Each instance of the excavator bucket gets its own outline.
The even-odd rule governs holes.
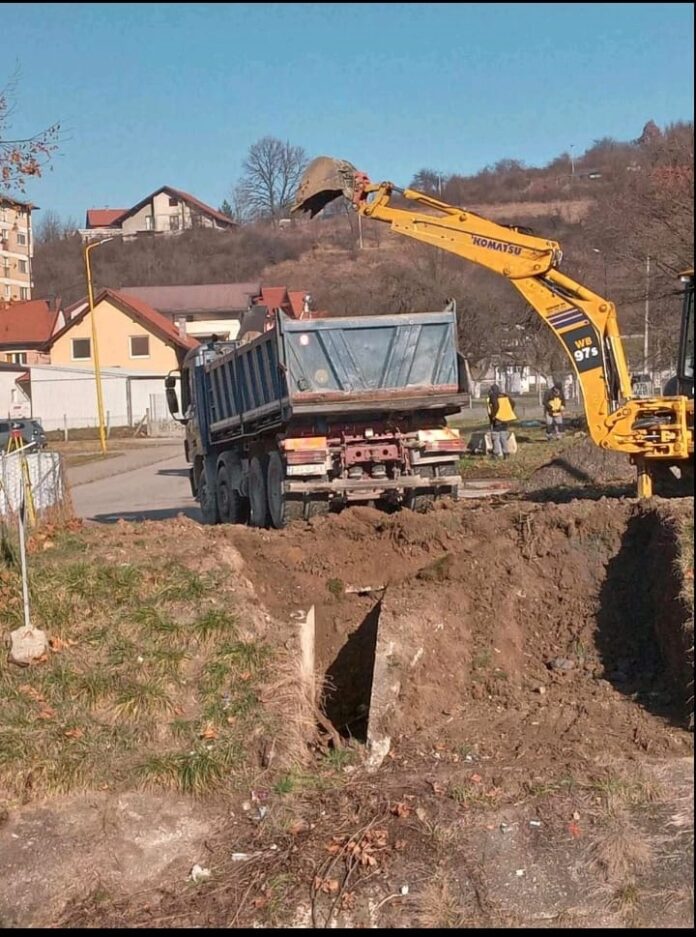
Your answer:
[[[309,212],[312,218],[328,204],[342,195],[352,201],[355,194],[355,185],[358,174],[356,168],[349,162],[328,157],[317,157],[307,167],[298,186],[291,212],[302,211]]]

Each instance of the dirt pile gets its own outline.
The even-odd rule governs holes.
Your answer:
[[[662,659],[654,628],[681,634],[683,618],[675,605],[668,614],[655,598],[680,591],[674,578],[655,584],[655,515],[648,517],[632,502],[606,500],[558,505],[519,503],[496,507],[443,504],[425,517],[405,511],[389,517],[369,509],[357,509],[274,534],[232,530],[227,533],[245,558],[247,574],[274,617],[286,618],[291,609],[316,605],[319,664],[336,691],[327,693],[327,711],[340,732],[362,738],[372,687],[370,680],[376,637],[391,646],[388,672],[395,693],[384,730],[404,745],[423,746],[435,739],[475,745],[492,757],[532,758],[538,763],[597,757],[610,745],[614,751],[655,753],[689,749],[690,739],[667,729],[684,722],[679,707],[685,693],[684,649]],[[676,516],[693,510],[691,502],[669,502]],[[379,590],[358,595],[350,591],[357,587]]]
[[[608,450],[601,449],[588,438],[577,443],[537,470],[527,482],[526,491],[536,493],[557,488],[602,485],[629,485],[635,482],[636,471],[626,455]]]
[[[334,919],[341,926],[682,926],[692,920],[692,735],[685,728],[683,697],[690,693],[693,629],[693,501],[654,501],[649,505],[603,499],[567,503],[440,504],[427,515],[355,509],[280,531],[203,527],[188,519],[90,528],[37,555],[35,561],[66,549],[68,564],[56,592],[72,583],[96,616],[101,604],[119,606],[105,634],[111,654],[136,653],[122,642],[136,625],[156,631],[158,650],[176,651],[175,640],[186,641],[186,687],[197,650],[188,633],[198,629],[206,649],[203,687],[213,693],[202,740],[207,765],[229,741],[253,736],[270,712],[254,702],[250,642],[263,640],[265,661],[276,662],[292,651],[299,609],[316,606],[318,664],[327,681],[323,709],[345,740],[362,740],[376,712],[392,748],[376,775],[365,771],[362,745],[312,750],[311,760],[292,770],[259,759],[256,742],[225,769],[231,782],[214,797],[193,799],[159,787],[146,795],[105,789],[86,798],[49,800],[17,806],[0,826],[3,919],[12,926],[319,926]],[[156,712],[147,752],[169,731],[185,732],[189,715]],[[213,658],[215,625],[228,613],[224,655]],[[194,862],[210,868],[210,880],[196,885],[188,879]],[[77,645],[56,655],[56,674],[62,679]],[[155,588],[147,615],[131,606]],[[110,592],[103,596],[90,569],[96,563]],[[91,737],[85,723],[83,735],[69,741],[81,751]],[[47,734],[51,725],[29,721],[21,725]],[[82,827],[102,831],[87,845]]]

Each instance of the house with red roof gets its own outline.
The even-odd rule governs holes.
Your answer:
[[[60,300],[54,305],[45,300],[35,300],[5,303],[0,299],[0,362],[19,365],[47,363],[49,358],[46,348],[54,332],[63,327],[65,321],[60,306]]]
[[[197,340],[182,333],[172,321],[140,298],[118,291],[104,288],[94,300],[94,314],[100,367],[110,369],[122,368],[131,371],[144,371],[164,374],[180,366],[187,352],[198,345]],[[93,327],[88,303],[81,303],[75,307],[72,315],[61,328],[54,331],[47,343],[51,365],[94,369]]]
[[[163,186],[130,208],[124,209],[98,208],[86,210],[86,228],[79,230],[83,240],[112,236],[122,236],[127,239],[143,234],[162,235],[171,235],[199,227],[212,228],[220,230],[235,230],[238,224],[226,215],[184,191],[168,186]]]

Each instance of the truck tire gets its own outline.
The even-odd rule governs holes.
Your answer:
[[[219,467],[217,485],[217,498],[219,518],[222,523],[243,524],[247,522],[249,513],[247,499],[243,498],[237,489],[232,487],[230,476],[227,468],[224,464]]]
[[[310,499],[306,506],[301,506],[300,511],[300,516],[303,516],[307,520],[313,518],[327,515],[330,510],[330,503],[328,499]]]
[[[410,489],[405,493],[404,500],[404,505],[414,512],[422,513],[426,512],[431,507],[435,500],[435,492],[419,492],[414,489]],[[420,467],[418,473],[422,478],[433,479],[435,476],[434,466],[430,465]]]
[[[266,527],[268,523],[268,505],[266,487],[266,474],[260,457],[254,457],[250,460],[248,481],[250,514],[249,522],[252,527],[261,528]]]
[[[204,467],[200,475],[198,482],[198,499],[202,514],[204,524],[211,525],[218,524],[220,520],[218,509],[216,493],[216,484],[210,485],[206,468]]]
[[[283,491],[283,484],[285,477],[285,472],[282,459],[278,452],[271,452],[267,460],[266,489],[270,522],[275,529],[283,529],[291,520],[301,519],[303,515],[303,504],[302,499],[290,500]]]

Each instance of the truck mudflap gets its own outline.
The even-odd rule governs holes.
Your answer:
[[[331,493],[341,494],[354,492],[391,491],[418,489],[432,491],[438,491],[442,489],[458,489],[461,482],[461,475],[440,475],[434,478],[425,478],[421,476],[404,476],[394,479],[383,479],[367,478],[355,479],[345,478],[329,480],[305,481],[298,481],[286,480],[283,485],[284,493],[291,494]]]

